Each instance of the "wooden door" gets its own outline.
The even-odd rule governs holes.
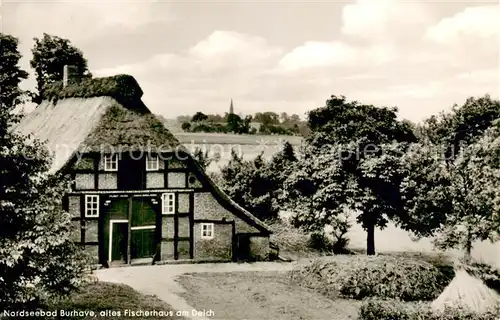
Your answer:
[[[131,236],[131,259],[148,258],[153,258],[157,252],[158,242],[158,237],[156,228],[158,215],[155,209],[151,204],[149,199],[145,198],[132,198]]]
[[[250,242],[250,237],[247,235],[237,235],[236,238],[236,250],[235,255],[237,260],[242,261],[248,261],[252,259],[251,257]]]
[[[127,263],[128,249],[128,220],[110,220],[110,238],[109,255],[108,260],[111,262],[118,262]]]

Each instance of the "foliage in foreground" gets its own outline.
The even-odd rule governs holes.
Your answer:
[[[48,153],[40,142],[30,141],[26,137],[16,134],[10,127],[18,122],[19,118],[13,111],[21,97],[22,93],[18,86],[20,81],[27,74],[18,68],[20,55],[17,49],[17,39],[0,34],[2,44],[0,52],[0,70],[4,71],[0,79],[0,88],[6,88],[0,102],[0,310],[33,307],[43,300],[56,296],[68,294],[82,283],[86,262],[80,248],[75,245],[71,238],[70,215],[62,210],[62,196],[69,187],[61,182],[60,177],[47,175],[51,166]]]
[[[493,310],[490,312],[482,314],[473,313],[463,309],[457,308],[448,308],[443,312],[438,313],[432,311],[429,303],[407,303],[396,300],[373,300],[371,299],[364,302],[361,306],[359,313],[359,320],[494,320],[498,319],[499,310]]]
[[[359,256],[343,257],[339,256],[331,259],[318,259],[307,265],[299,265],[291,272],[291,280],[295,283],[319,291],[329,297],[334,298],[341,296],[356,299],[363,299],[369,297],[389,298],[407,301],[426,300],[431,300],[437,297],[448,283],[450,279],[443,274],[440,270],[428,262],[384,256],[373,257],[365,256]]]
[[[169,312],[170,311],[174,312],[174,315],[167,319],[182,319],[184,318],[175,316],[176,311],[169,305],[154,296],[146,296],[134,290],[126,285],[101,282],[88,284],[79,291],[76,292],[66,299],[60,300],[48,306],[50,310],[76,310],[80,311],[91,310],[98,312],[109,310],[121,311],[122,315],[119,317],[110,315],[106,317],[98,317],[101,319],[137,319],[137,317],[128,317],[123,314],[124,310],[139,310],[148,311],[152,310]],[[165,317],[146,317],[149,319],[165,319]],[[76,320],[78,317],[74,317]]]

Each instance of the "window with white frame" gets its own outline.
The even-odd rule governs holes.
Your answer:
[[[107,171],[117,171],[118,169],[118,154],[107,154],[105,155],[104,156],[104,170]]]
[[[204,239],[213,239],[214,235],[214,224],[212,223],[202,223],[201,226],[201,238]]]
[[[146,159],[146,171],[154,171],[159,170],[159,159],[158,155],[148,155]]]
[[[174,214],[175,212],[175,194],[173,193],[164,193],[166,194],[162,194],[162,213],[165,214]]]
[[[99,215],[99,196],[97,195],[86,195],[85,198],[85,217],[98,217]]]

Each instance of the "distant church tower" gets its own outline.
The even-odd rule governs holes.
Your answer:
[[[229,114],[234,114],[234,112],[233,101],[231,97],[230,109],[229,110]]]

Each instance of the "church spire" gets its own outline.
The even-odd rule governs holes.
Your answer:
[[[231,97],[230,109],[229,110],[229,114],[233,114],[234,113],[233,100]]]

